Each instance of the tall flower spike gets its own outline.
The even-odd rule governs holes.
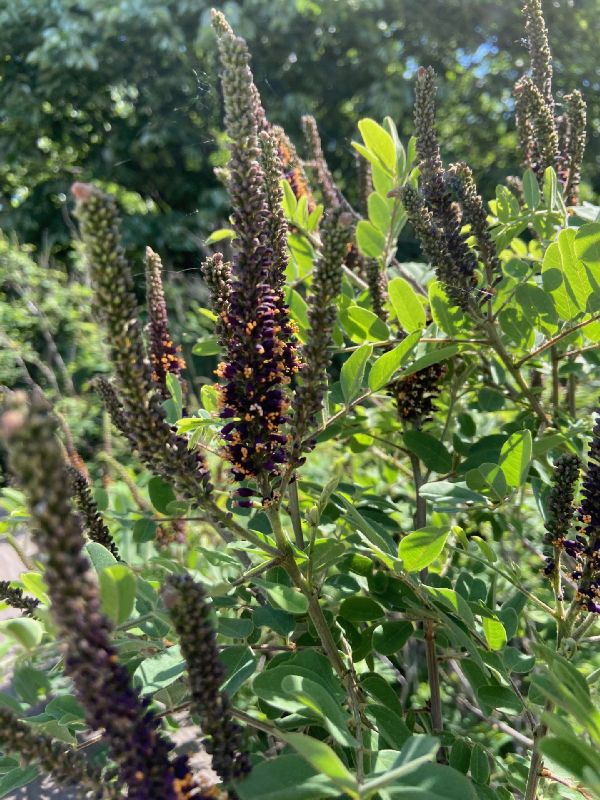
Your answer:
[[[10,581],[1,580],[0,583],[0,601],[6,602],[10,606],[15,609],[21,610],[25,616],[33,616],[36,609],[39,605],[39,600],[24,595],[22,589],[15,587],[11,587]]]
[[[295,340],[282,294],[285,257],[282,251],[281,228],[277,220],[273,226],[269,200],[277,203],[271,178],[267,178],[263,167],[264,154],[260,144],[259,130],[264,131],[260,104],[249,66],[249,55],[245,41],[234,35],[222,14],[213,11],[213,24],[217,33],[222,70],[221,76],[225,110],[225,125],[230,138],[229,187],[233,212],[233,224],[237,234],[227,317],[227,360],[219,365],[217,373],[224,381],[221,391],[222,417],[226,422],[222,431],[226,455],[231,462],[234,479],[276,474],[285,457],[284,445],[288,437],[281,433],[289,404],[285,389],[298,367]]]
[[[410,186],[403,187],[401,194],[405,201],[405,208],[427,255],[435,254],[437,260],[431,260],[445,285],[449,296],[466,311],[471,301],[471,294],[476,282],[477,259],[461,231],[462,219],[460,207],[453,199],[449,184],[450,180],[444,169],[437,138],[435,122],[435,74],[432,68],[420,67],[417,73],[414,119],[421,176],[422,202]]]
[[[574,576],[579,581],[578,590],[578,597],[583,605],[591,612],[600,613],[600,413],[597,413],[588,454],[587,465],[584,472],[581,489],[582,499],[577,515],[581,533],[577,538],[577,547],[573,546],[572,555],[576,556],[579,563]]]
[[[194,711],[200,716],[202,730],[207,735],[206,748],[212,756],[212,766],[226,785],[247,775],[250,771],[250,764],[242,743],[242,731],[232,717],[228,696],[220,690],[224,677],[224,669],[220,661],[205,591],[200,583],[195,582],[190,575],[171,575],[163,594],[165,605],[168,609],[179,638],[181,649],[187,664]]]
[[[141,328],[130,269],[120,240],[117,208],[113,199],[96,188],[86,184],[77,183],[71,188],[76,200],[76,210],[94,289],[97,314],[105,329],[122,408],[115,420],[119,428],[124,425],[127,437],[133,442],[146,466],[172,483],[180,493],[193,500],[202,499],[210,489],[208,469],[201,455],[188,450],[186,440],[176,434],[166,422],[159,395],[154,392],[148,363],[145,358]]]
[[[149,354],[152,371],[152,379],[156,385],[159,393],[165,400],[168,396],[166,377],[168,373],[178,376],[185,367],[185,362],[181,354],[181,348],[174,344],[169,331],[168,316],[164,293],[162,278],[162,263],[159,255],[147,246],[145,254],[145,265],[147,304],[148,314]]]
[[[91,492],[89,484],[85,476],[78,470],[67,464],[66,470],[70,483],[71,491],[75,504],[82,516],[85,529],[90,539],[102,545],[111,552],[116,559],[120,560],[119,550],[109,530],[103,521]]]
[[[120,663],[111,641],[112,625],[102,612],[99,591],[90,563],[83,551],[85,543],[79,519],[70,506],[69,482],[61,447],[56,437],[56,422],[42,394],[34,393],[28,408],[23,397],[18,396],[2,418],[2,430],[7,441],[11,467],[26,495],[33,524],[34,537],[46,561],[45,576],[53,614],[64,640],[65,654],[65,672],[71,677],[79,699],[86,710],[88,723],[94,729],[103,730],[113,758],[118,763],[122,780],[128,787],[129,800],[148,800],[161,797],[165,800],[180,800],[189,796],[188,789],[193,785],[185,762],[170,763],[169,755],[172,745],[158,730],[158,721],[131,685],[127,671]]]
[[[576,509],[573,503],[581,465],[581,461],[577,455],[569,453],[559,457],[555,464],[552,484],[547,503],[548,512],[545,527],[547,532],[545,538],[545,544],[552,548],[552,552],[547,556],[546,567],[546,574],[552,574],[559,566],[558,562],[568,534],[572,526]]]
[[[332,333],[337,313],[335,301],[340,290],[344,260],[352,237],[352,217],[338,208],[328,214],[322,227],[322,245],[314,267],[311,294],[308,301],[309,333],[303,349],[304,363],[294,397],[292,419],[293,436],[292,441],[292,458],[295,463],[300,463],[301,453],[306,447],[304,440],[321,408],[327,384],[327,370],[330,360],[329,350],[332,343]]]
[[[525,0],[523,11],[526,19],[525,24],[531,67],[533,83],[539,91],[551,115],[554,116],[554,102],[552,92],[552,76],[553,72],[551,52],[549,45],[547,28],[543,14],[541,0]]]
[[[567,124],[565,152],[565,159],[568,172],[565,189],[565,196],[567,205],[576,205],[578,198],[578,191],[581,175],[581,170],[586,140],[586,129],[587,111],[586,104],[580,92],[576,90],[564,98],[566,105],[565,119]]]
[[[49,773],[57,783],[68,786],[79,786],[85,797],[92,797],[96,800],[120,797],[120,791],[104,782],[100,771],[93,767],[82,753],[68,748],[65,743],[40,732],[37,728],[20,719],[8,708],[0,707],[0,749],[6,754],[17,754],[28,764],[39,764],[45,772]]]

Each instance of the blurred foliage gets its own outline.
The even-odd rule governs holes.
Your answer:
[[[126,240],[139,247],[148,242],[180,265],[195,263],[198,246],[217,221],[227,215],[225,196],[212,171],[224,158],[214,46],[207,24],[211,2],[182,0],[108,0],[16,0],[0,9],[0,50],[5,54],[0,64],[0,227],[17,231],[22,240],[38,244],[48,238],[54,249],[66,248],[69,236],[64,220],[67,191],[72,179],[93,179],[118,194],[127,214]],[[451,161],[467,154],[483,189],[488,191],[507,173],[519,173],[509,93],[526,60],[518,3],[499,3],[492,0],[403,0],[248,0],[219,4],[253,51],[254,72],[271,120],[284,126],[296,141],[300,140],[299,120],[302,113],[314,113],[321,127],[326,152],[342,185],[353,185],[354,162],[349,143],[357,117],[392,115],[404,137],[412,128],[412,76],[420,63],[432,64],[441,77],[439,129]],[[596,191],[600,186],[599,102],[596,45],[600,32],[599,0],[558,0],[545,6],[553,46],[557,95],[580,87],[589,105],[590,140],[587,151],[587,177]]]

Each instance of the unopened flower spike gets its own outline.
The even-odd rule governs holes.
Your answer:
[[[88,481],[82,473],[71,465],[67,465],[66,470],[70,483],[71,490],[74,502],[83,519],[85,530],[90,539],[102,545],[111,552],[116,559],[120,560],[119,550],[108,528],[104,523],[92,494]]]
[[[145,358],[141,324],[133,288],[133,280],[120,238],[118,213],[114,199],[89,184],[75,183],[71,189],[76,200],[76,212],[94,289],[97,314],[105,329],[116,380],[120,408],[105,385],[105,398],[110,404],[109,410],[116,424],[134,445],[147,467],[172,483],[177,491],[193,500],[201,500],[210,489],[209,474],[202,454],[188,450],[186,439],[177,435],[166,421],[160,397],[154,390],[150,367]]]
[[[420,192],[407,184],[401,188],[400,195],[408,217],[422,246],[425,255],[434,268],[437,276],[444,286],[447,294],[452,303],[467,311],[470,307],[472,292],[476,282],[475,275],[476,260],[473,254],[468,251],[463,262],[457,262],[451,255],[449,242],[442,229],[436,224],[432,213]],[[453,235],[452,241],[456,241],[456,234]]]
[[[478,193],[472,171],[466,164],[460,163],[451,166],[449,170],[451,184],[454,189],[463,212],[463,223],[471,225],[471,233],[475,238],[480,258],[484,265],[489,288],[493,287],[502,277],[499,259],[497,253],[496,246],[491,235],[482,198]]]
[[[581,490],[582,499],[577,515],[579,526],[579,534],[569,554],[575,557],[578,563],[573,577],[578,581],[577,596],[582,605],[590,612],[600,613],[600,413],[597,414],[588,453],[587,462],[583,475]]]
[[[5,602],[11,607],[22,611],[24,616],[34,616],[35,611],[39,605],[39,600],[26,596],[21,588],[11,586],[11,582],[6,580],[0,580],[0,601]]]
[[[274,137],[277,143],[279,156],[283,172],[283,177],[288,181],[297,200],[306,196],[308,209],[309,213],[313,210],[316,204],[306,176],[303,164],[293,144],[281,126],[272,126],[271,133]]]
[[[304,366],[300,374],[294,397],[292,417],[292,461],[300,463],[302,449],[310,449],[304,441],[321,409],[327,385],[327,371],[330,361],[330,349],[332,342],[332,334],[337,314],[336,299],[340,291],[344,260],[351,242],[353,218],[338,207],[327,214],[322,229],[322,244],[314,266],[311,291],[308,301],[309,332],[303,350]]]
[[[211,308],[217,317],[216,330],[222,344],[226,344],[228,335],[228,322],[229,300],[231,288],[231,264],[223,260],[223,255],[219,252],[207,257],[201,265],[201,272],[209,291]]]
[[[548,496],[545,543],[551,550],[546,559],[546,574],[553,574],[555,570],[560,568],[560,555],[565,545],[569,532],[572,527],[575,513],[574,499],[581,466],[581,461],[577,455],[569,453],[559,457],[555,463],[551,490]]]
[[[416,232],[425,253],[434,267],[451,300],[466,311],[472,302],[472,292],[476,282],[477,259],[461,230],[463,222],[460,205],[453,200],[449,177],[445,172],[440,153],[435,124],[435,74],[432,68],[421,67],[417,72],[415,110],[414,114],[417,152],[421,176],[419,192],[408,185],[402,187],[400,194],[408,216]]]
[[[520,127],[527,124],[533,138],[533,143],[525,145],[533,151],[528,155],[531,162],[530,166],[540,179],[547,167],[559,168],[559,143],[555,120],[540,91],[529,77],[524,77],[515,86],[517,111],[523,118],[524,114],[527,122],[519,122]]]
[[[343,210],[353,213],[352,209],[336,185],[325,158],[317,123],[314,117],[306,114],[302,119],[303,128],[310,155],[310,163],[313,170],[326,207],[331,208],[342,206]]]
[[[564,150],[566,175],[565,188],[565,198],[567,205],[576,205],[578,200],[578,192],[581,176],[581,172],[586,140],[586,131],[587,111],[586,104],[580,92],[576,90],[564,98],[566,106],[564,117],[566,126],[565,146]]]
[[[199,716],[202,730],[206,737],[206,748],[212,756],[212,766],[225,785],[245,777],[250,771],[250,762],[243,746],[241,729],[232,717],[229,698],[220,688],[225,676],[224,669],[219,657],[215,634],[210,617],[210,606],[203,586],[187,574],[170,575],[162,596],[178,635],[181,649],[187,665],[194,712]]]
[[[91,765],[84,754],[68,747],[65,743],[40,732],[39,726],[34,726],[18,718],[14,712],[5,707],[0,707],[0,750],[7,755],[14,754],[23,759],[27,765],[37,764],[59,784],[65,786],[77,786],[84,797],[102,800],[122,796],[119,789],[106,783],[100,771]]]
[[[158,729],[160,723],[131,684],[127,670],[121,665],[111,640],[113,632],[112,625],[102,611],[98,584],[90,563],[84,552],[85,541],[79,518],[71,509],[69,482],[62,450],[56,435],[57,424],[44,397],[39,393],[33,393],[29,406],[23,396],[17,395],[1,419],[1,427],[8,446],[10,466],[25,493],[32,519],[34,536],[46,563],[44,575],[54,617],[63,639],[65,672],[72,680],[79,700],[85,709],[88,723],[94,730],[103,730],[112,757],[119,766],[121,780],[128,788],[129,800],[148,800],[161,797],[165,800],[185,800],[193,786],[187,763],[168,759],[172,744]]]
[[[168,316],[164,293],[162,278],[163,269],[160,256],[147,246],[145,254],[145,267],[148,320],[149,355],[152,372],[152,379],[156,385],[159,393],[164,400],[168,397],[166,378],[168,372],[178,377],[185,366],[185,362],[181,354],[181,348],[174,344],[169,331]]]
[[[270,144],[267,152],[262,149],[259,134],[265,132],[262,110],[249,65],[249,54],[245,41],[234,35],[221,13],[213,11],[213,23],[217,34],[222,70],[221,76],[225,111],[225,124],[230,140],[229,185],[236,238],[233,243],[236,253],[233,263],[227,314],[227,356],[216,372],[223,381],[221,389],[221,416],[226,421],[221,433],[225,443],[225,454],[232,464],[232,474],[235,480],[276,474],[284,461],[287,438],[281,428],[287,421],[288,400],[287,387],[299,366],[294,332],[282,294],[285,259],[282,249],[280,217],[274,225],[270,203],[277,203],[272,174],[268,179],[263,165],[266,154],[269,165],[274,165]]]
[[[525,0],[523,11],[525,18],[525,28],[527,35],[527,41],[530,59],[532,79],[551,115],[554,116],[554,101],[552,91],[552,79],[553,73],[552,60],[548,37],[548,33],[543,13],[541,0]]]

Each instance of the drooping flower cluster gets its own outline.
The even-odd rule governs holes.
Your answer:
[[[305,366],[301,372],[294,399],[292,418],[293,422],[292,459],[294,463],[301,463],[302,449],[309,449],[309,445],[303,441],[321,408],[327,384],[327,369],[330,360],[329,349],[332,343],[332,333],[337,313],[335,301],[340,290],[344,260],[351,242],[353,218],[338,208],[327,214],[322,230],[322,245],[314,266],[311,293],[308,302],[309,332],[303,350]]]
[[[18,587],[12,587],[10,581],[2,580],[0,583],[0,601],[6,602],[11,608],[22,610],[25,616],[33,616],[36,609],[39,605],[39,601],[35,598],[25,596],[22,589]]]
[[[577,513],[577,520],[579,524],[579,532],[575,542],[571,543],[571,553],[577,559],[577,566],[573,576],[578,582],[577,595],[582,604],[589,612],[600,613],[600,414],[597,415],[592,434],[592,440],[589,447],[587,463],[583,476],[581,491],[582,501]],[[568,553],[567,545],[570,543],[564,543]]]
[[[581,461],[577,455],[569,453],[559,457],[554,466],[552,486],[548,498],[547,508],[548,512],[545,527],[547,532],[544,541],[551,551],[546,558],[545,572],[549,575],[554,573],[560,553],[564,549],[568,534],[572,526],[575,513],[574,499],[581,466]],[[572,549],[571,544],[566,547]]]
[[[174,344],[169,331],[168,316],[164,293],[162,278],[162,262],[159,255],[147,246],[145,256],[146,291],[148,315],[149,355],[152,371],[151,376],[158,389],[159,394],[164,398],[168,396],[166,377],[168,373],[178,376],[185,367],[185,362],[181,354],[181,348]]]
[[[83,517],[84,527],[90,539],[101,544],[111,552],[116,559],[120,560],[118,548],[111,534],[100,515],[97,505],[92,495],[89,484],[85,476],[71,465],[67,465],[66,470],[70,483],[71,491],[75,505]]]
[[[226,455],[232,464],[232,475],[237,480],[263,475],[274,475],[285,458],[284,446],[288,438],[281,430],[287,419],[288,400],[286,389],[299,366],[294,331],[282,293],[286,258],[284,249],[285,219],[274,212],[279,201],[273,177],[265,173],[265,162],[270,170],[275,170],[275,154],[249,64],[249,55],[245,41],[234,35],[222,14],[214,12],[213,23],[217,34],[222,70],[222,85],[225,108],[225,125],[230,138],[229,187],[233,211],[232,220],[237,236],[234,243],[237,251],[233,264],[225,323],[227,330],[227,360],[220,364],[217,373],[224,381],[221,390],[221,416],[226,422],[222,430]]]
[[[228,696],[220,690],[224,677],[224,669],[219,657],[214,630],[210,618],[210,609],[204,588],[189,575],[171,575],[163,594],[163,599],[173,621],[187,665],[194,710],[200,718],[202,730],[206,736],[206,748],[212,756],[212,766],[226,785],[247,775],[250,771],[250,764],[242,742],[242,731],[231,715],[231,706]]]
[[[49,773],[57,783],[67,786],[79,786],[84,796],[101,800],[118,797],[121,793],[115,787],[105,784],[100,771],[93,767],[83,754],[69,748],[65,743],[39,732],[39,729],[18,718],[14,712],[5,707],[0,707],[0,750],[7,754],[18,754],[28,765],[39,764],[45,772]]]
[[[85,709],[88,723],[93,729],[103,730],[113,759],[118,763],[122,782],[128,786],[128,797],[132,800],[181,800],[190,796],[193,785],[186,759],[170,762],[169,755],[172,745],[158,730],[158,721],[131,685],[127,671],[120,663],[111,639],[112,625],[101,609],[99,590],[89,561],[84,553],[84,539],[79,519],[71,508],[68,476],[62,451],[56,435],[56,422],[43,395],[34,392],[28,407],[23,396],[15,396],[13,404],[2,417],[2,430],[9,446],[10,465],[25,493],[32,518],[34,535],[46,562],[45,577],[54,617],[63,638],[65,653],[65,672],[71,677],[78,697]]]
[[[297,200],[306,196],[309,213],[315,208],[315,201],[309,186],[308,180],[305,173],[303,165],[293,144],[281,126],[272,126],[271,132],[276,141],[284,178],[288,181]]]
[[[525,0],[524,7],[526,33],[531,67],[531,76],[526,76],[517,81],[514,92],[517,128],[524,164],[533,170],[540,181],[547,167],[554,167],[562,184],[565,199],[568,205],[576,204],[586,136],[586,105],[580,92],[576,90],[564,98],[565,108],[563,115],[556,115],[552,86],[553,67],[547,29],[543,14],[541,0]]]
[[[131,274],[120,239],[118,215],[114,199],[88,184],[75,183],[72,188],[76,201],[76,212],[94,289],[97,314],[105,329],[118,392],[104,385],[105,395],[112,395],[110,411],[116,423],[136,448],[145,464],[153,471],[172,482],[177,490],[191,499],[197,500],[205,496],[210,489],[208,469],[200,453],[188,451],[186,440],[175,433],[165,420],[160,397],[154,390],[150,368],[145,356],[142,334]]]
[[[428,420],[434,409],[434,404],[442,389],[442,382],[447,371],[447,366],[443,363],[436,363],[395,382],[391,386],[391,393],[396,404],[399,421],[415,423],[419,427]]]

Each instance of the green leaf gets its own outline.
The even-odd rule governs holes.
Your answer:
[[[491,650],[501,650],[506,645],[507,641],[506,631],[501,621],[497,618],[484,616],[482,619],[482,624],[483,630],[487,643]]]
[[[282,682],[282,687],[285,692],[300,702],[309,712],[322,720],[326,728],[332,736],[340,745],[350,747],[357,747],[357,742],[349,732],[348,727],[348,717],[337,702],[323,686],[307,677],[298,675],[287,675]]]
[[[214,336],[206,336],[196,342],[192,349],[192,354],[200,356],[211,356],[219,354],[221,352],[221,348],[218,337]]]
[[[369,219],[380,232],[386,235],[391,223],[391,210],[386,199],[376,192],[372,192],[368,198],[368,213]]]
[[[358,798],[358,792],[356,780],[333,750],[325,743],[306,735],[298,733],[280,733],[281,738],[297,751],[316,771],[325,775],[352,798]]]
[[[222,228],[215,231],[207,237],[205,244],[210,245],[215,244],[221,241],[230,240],[236,237],[235,231],[231,229]]]
[[[414,331],[392,350],[381,355],[374,363],[369,374],[369,388],[373,391],[377,391],[389,383],[391,379],[400,367],[404,364],[419,342],[421,331]]]
[[[451,337],[457,335],[465,320],[462,310],[456,306],[452,306],[443,286],[439,281],[435,280],[430,282],[428,289],[430,310],[434,321],[441,329],[445,333]]]
[[[343,600],[340,606],[339,615],[343,618],[353,622],[360,622],[371,621],[385,617],[384,609],[374,600],[368,597],[352,596]]]
[[[373,632],[372,642],[374,650],[385,656],[393,655],[399,651],[406,643],[414,631],[412,623],[400,620],[396,621],[385,622],[377,626]]]
[[[439,439],[428,433],[414,429],[409,429],[404,432],[403,436],[406,447],[420,459],[425,465],[429,469],[439,473],[446,473],[450,471],[452,464],[452,456],[443,443]]]
[[[393,138],[384,128],[372,119],[368,118],[363,118],[358,123],[358,127],[367,148],[380,159],[380,160],[391,172],[395,172],[396,162],[396,150]]]
[[[414,331],[421,330],[425,327],[426,319],[425,311],[423,306],[416,294],[408,282],[403,277],[396,277],[388,284],[388,295],[397,319],[406,332],[410,333]]]
[[[99,573],[106,567],[118,564],[116,559],[109,550],[102,545],[96,542],[89,542],[85,544],[85,549],[90,560],[97,573]]]
[[[458,345],[446,345],[428,352],[423,356],[416,360],[409,368],[402,372],[400,377],[406,377],[434,364],[448,359],[455,355],[459,350]]]
[[[41,574],[37,572],[26,572],[20,574],[19,579],[25,589],[32,594],[43,603],[48,603],[47,586]]]
[[[186,663],[181,654],[180,647],[176,645],[168,648],[160,654],[144,659],[138,666],[133,675],[133,683],[140,687],[141,695],[153,694],[160,689],[170,685],[176,681],[186,671]]]
[[[325,776],[317,773],[304,759],[295,754],[286,754],[264,761],[254,766],[249,776],[243,780],[236,782],[236,792],[241,800],[309,800],[319,800],[339,797],[339,788]]]
[[[175,501],[176,497],[172,487],[159,477],[152,477],[148,483],[148,492],[151,502],[155,509],[161,513],[166,514],[169,503]]]
[[[576,235],[575,229],[569,228],[560,232],[557,241],[549,246],[544,257],[542,265],[542,276],[544,290],[549,291],[554,299],[559,316],[566,321],[570,321],[586,310],[588,298],[592,291],[584,265],[577,254],[575,245]]]
[[[362,220],[357,223],[355,234],[357,244],[360,251],[363,255],[369,258],[379,258],[382,254],[385,248],[386,240],[384,236],[370,221]]]
[[[398,784],[387,788],[387,794],[392,798],[402,800],[476,800],[475,791],[471,783],[464,775],[448,766],[434,763],[424,763],[413,771],[399,779]]]
[[[136,583],[136,577],[130,568],[124,564],[119,564],[102,569],[99,575],[102,609],[113,622],[118,625],[124,623],[132,613],[135,601]]]
[[[481,704],[492,709],[497,709],[508,714],[520,714],[523,709],[523,704],[517,695],[509,688],[491,684],[477,688],[477,697]]]
[[[541,195],[538,182],[534,172],[530,169],[527,169],[523,176],[523,191],[525,202],[530,210],[534,211],[539,207],[541,200]]]
[[[475,744],[471,753],[470,770],[474,781],[479,784],[485,784],[489,781],[490,773],[489,760],[485,751],[481,745]]]
[[[270,582],[262,579],[254,578],[253,582],[264,589],[275,606],[291,614],[305,614],[308,609],[308,600],[300,591],[290,586]]]
[[[138,544],[155,540],[157,525],[156,521],[146,518],[141,518],[136,520],[133,526],[132,533],[133,541]]]
[[[402,718],[394,711],[389,707],[379,704],[374,704],[368,703],[365,710],[368,717],[374,720],[377,729],[379,733],[392,748],[400,750],[410,736],[410,730]]]
[[[220,655],[220,659],[225,668],[226,676],[221,688],[231,699],[236,693],[253,674],[257,667],[258,661],[249,647],[245,645],[237,645],[223,649]]]
[[[27,650],[33,650],[42,640],[44,629],[41,623],[37,620],[25,617],[11,619],[0,621],[0,632],[10,637],[22,647]]]
[[[203,385],[200,390],[200,394],[203,408],[212,414],[217,412],[219,407],[219,393],[217,387],[213,385]]]
[[[30,783],[38,777],[38,769],[34,766],[28,766],[26,767],[17,767],[4,774],[0,779],[0,798],[4,798],[10,793]]]
[[[218,634],[227,638],[240,638],[245,639],[254,631],[254,625],[251,619],[245,618],[233,618],[220,616],[218,619]]]
[[[530,465],[532,456],[532,439],[531,432],[526,429],[512,434],[502,447],[500,455],[499,463],[507,483],[511,488],[518,488],[525,482]]]
[[[341,369],[340,379],[342,391],[346,404],[350,403],[357,397],[360,392],[367,362],[371,355],[373,349],[371,345],[364,344],[351,354],[349,358],[345,361]]]
[[[183,397],[181,384],[176,376],[172,372],[167,372],[166,381],[167,388],[176,408],[176,420],[181,418],[183,414],[182,408],[183,406]]]
[[[442,552],[450,531],[448,528],[426,527],[408,534],[399,543],[399,556],[402,560],[404,569],[409,572],[417,572],[429,566]]]

